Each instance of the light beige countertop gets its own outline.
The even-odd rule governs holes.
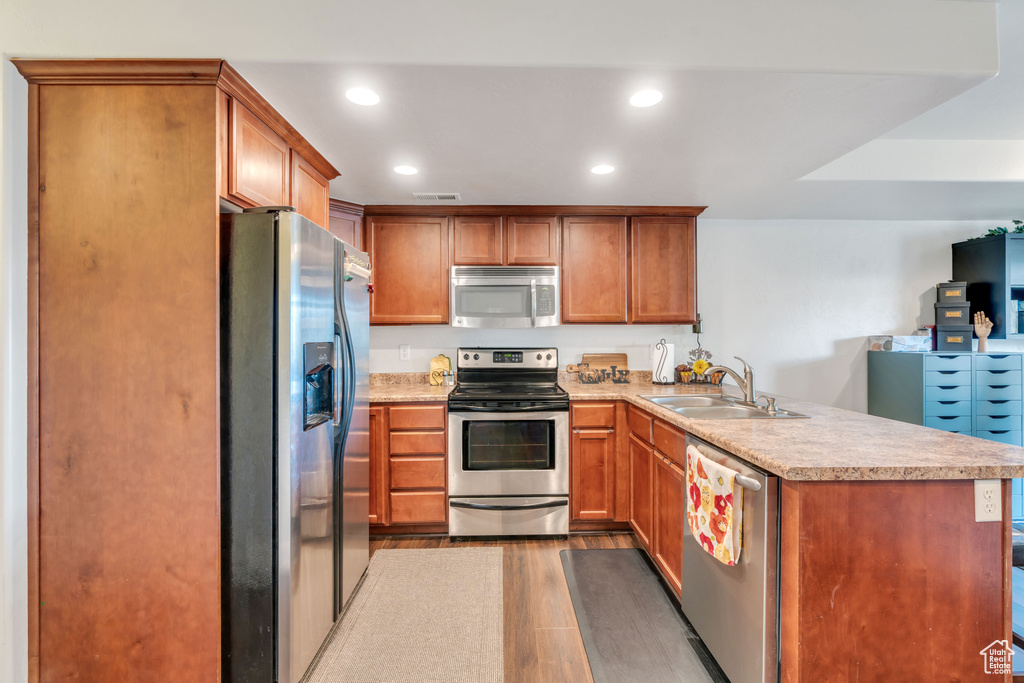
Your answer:
[[[905,423],[785,397],[778,397],[778,408],[810,415],[810,419],[746,419],[698,420],[686,418],[639,396],[719,393],[719,388],[696,385],[657,386],[647,382],[624,384],[584,384],[562,380],[571,400],[624,400],[673,425],[781,477],[792,480],[820,481],[861,480],[995,479],[1024,477],[1024,448]],[[375,384],[371,378],[370,401],[376,403],[445,401],[453,386],[432,387],[423,382],[404,384]],[[736,395],[736,387],[727,386],[725,393]]]

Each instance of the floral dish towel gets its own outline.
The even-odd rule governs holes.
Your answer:
[[[734,482],[737,472],[702,456],[692,444],[687,449],[687,468],[686,472],[687,496],[687,519],[689,528],[693,536],[707,552],[726,565],[733,566],[738,562],[742,547],[742,499],[743,489]]]

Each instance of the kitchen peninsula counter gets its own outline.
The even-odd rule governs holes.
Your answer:
[[[572,400],[622,400],[785,479],[803,481],[1000,479],[1024,477],[1024,449],[995,442],[785,397],[778,397],[779,408],[808,415],[810,419],[690,419],[641,397],[645,395],[673,395],[720,394],[720,387],[693,385],[656,385],[649,383],[611,384],[583,384],[576,382],[561,382]],[[726,386],[726,395],[736,394],[736,387]]]

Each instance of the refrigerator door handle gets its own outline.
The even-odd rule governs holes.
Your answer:
[[[341,356],[342,348],[342,340],[339,327],[335,323],[334,340],[335,347],[334,370],[335,381],[334,402],[335,402],[333,423],[335,427],[340,426],[342,415],[342,410],[344,403],[346,393],[345,380]]]

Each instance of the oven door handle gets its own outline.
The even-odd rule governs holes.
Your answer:
[[[459,501],[450,501],[450,507],[485,510],[527,510],[568,506],[568,499],[560,499],[560,500],[520,505],[494,505],[470,503]]]
[[[547,412],[552,411],[563,412],[567,412],[567,407],[545,406],[519,406],[515,407],[507,406],[503,406],[499,408],[467,406],[461,406],[453,407],[449,406],[449,413],[470,412],[494,412],[501,413],[524,412]]]

